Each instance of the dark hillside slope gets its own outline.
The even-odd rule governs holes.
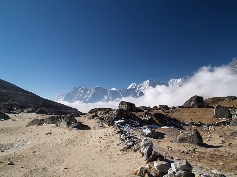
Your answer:
[[[80,113],[77,109],[69,107],[65,105],[49,100],[43,98],[35,94],[25,90],[15,85],[0,79],[0,111],[5,112],[9,112],[14,111],[16,112],[23,111],[43,113],[50,114],[72,114],[70,113],[76,114],[80,114]]]

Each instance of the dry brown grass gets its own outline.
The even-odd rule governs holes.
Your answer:
[[[214,98],[209,98],[205,100],[204,101],[211,106],[221,105],[224,106],[229,107],[233,107],[237,108],[237,100],[229,101],[226,100],[226,97],[212,97]]]
[[[189,123],[190,121],[197,122],[199,121],[206,124],[213,123],[217,121],[219,119],[215,118],[214,117],[214,108],[176,108],[178,109],[174,109],[171,113],[168,113],[169,116],[176,118],[186,123]]]
[[[180,120],[186,122],[184,123],[189,123],[191,118],[191,121],[196,122],[200,121],[203,123],[208,124],[217,122],[219,120],[216,118],[214,118],[214,108],[178,108],[176,109],[175,109],[171,112],[168,113],[169,116],[180,119]],[[226,100],[226,97],[212,97],[214,98],[209,98],[205,100],[204,101],[209,105],[214,107],[216,105],[220,105],[228,107],[233,107],[237,108],[237,100],[230,101],[230,102]]]

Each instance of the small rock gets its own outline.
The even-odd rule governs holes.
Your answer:
[[[144,167],[139,167],[139,169],[134,172],[134,174],[140,176],[144,177],[147,172],[147,169]]]
[[[159,153],[155,151],[153,151],[150,157],[149,156],[146,162],[147,163],[155,161],[158,159],[161,161],[165,160],[164,159],[164,156]]]
[[[52,132],[48,132],[44,135],[48,135],[53,133]]]
[[[150,169],[148,175],[149,173],[149,177],[157,177],[157,175],[153,169]]]
[[[221,142],[219,143],[224,144],[225,142],[225,140],[221,140]]]
[[[14,165],[14,163],[9,161],[8,164],[9,165]]]
[[[132,147],[133,150],[135,151],[139,150],[141,146],[140,143],[138,143],[133,146]]]

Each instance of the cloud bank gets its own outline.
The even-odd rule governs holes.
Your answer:
[[[192,74],[194,75],[190,77],[181,87],[175,84],[168,86],[158,86],[155,88],[149,88],[145,91],[144,96],[137,98],[133,98],[131,97],[122,99],[122,100],[131,102],[136,104],[136,106],[151,106],[151,107],[160,105],[165,104],[171,106],[176,106],[181,105],[191,97],[195,95],[202,96],[205,98],[216,97],[233,96],[237,96],[237,74],[234,73],[233,69],[229,66],[214,67],[208,66],[204,66],[197,71]],[[64,101],[60,102],[67,105],[78,109],[79,111],[86,112],[93,108],[105,107],[116,108],[118,107],[119,102],[110,102],[106,103],[102,102],[94,103],[89,103],[89,104],[77,102],[73,103],[69,103]]]

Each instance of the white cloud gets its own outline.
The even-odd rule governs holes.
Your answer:
[[[160,105],[165,104],[171,106],[176,106],[181,105],[191,97],[195,95],[202,96],[205,98],[227,96],[237,96],[237,74],[234,74],[233,70],[229,66],[215,67],[208,66],[204,66],[196,72],[180,87],[174,84],[169,86],[158,86],[155,88],[148,88],[145,92],[144,96],[137,98],[124,98],[123,100],[135,103],[137,107],[138,106],[151,106],[151,107]],[[120,102],[111,102],[105,103],[101,102],[92,104],[92,103],[87,104],[78,102],[73,103],[63,102],[61,103],[74,107],[83,112],[87,112],[93,108],[104,107],[117,108],[119,103]]]
[[[113,103],[112,101],[107,103],[106,102],[90,103],[84,103],[77,101],[73,103],[72,103],[65,101],[59,101],[59,103],[63,103],[61,104],[67,105],[71,107],[75,108],[84,113],[86,113],[90,110],[94,108],[108,108],[117,109],[118,107],[119,102],[114,101]]]

